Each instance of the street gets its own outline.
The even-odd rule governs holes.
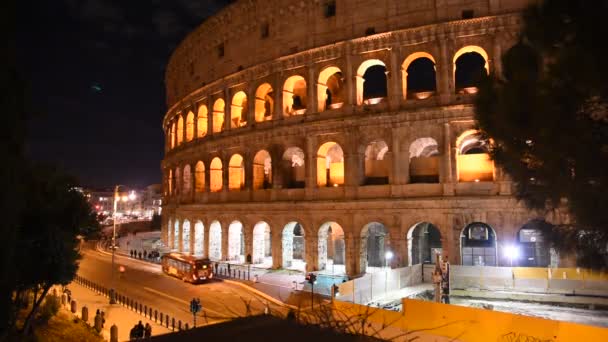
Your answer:
[[[241,287],[218,280],[205,284],[193,285],[163,274],[160,266],[116,255],[115,264],[116,269],[121,265],[125,267],[124,275],[120,278],[118,270],[115,274],[115,288],[117,292],[161,312],[191,325],[193,317],[189,310],[189,303],[194,298],[201,298],[202,311],[197,315],[197,324],[253,314],[263,313],[267,302],[271,312],[286,310]],[[111,261],[111,256],[91,249],[83,249],[78,275],[108,288],[112,288]]]

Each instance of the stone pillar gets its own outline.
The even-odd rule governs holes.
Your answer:
[[[225,117],[224,124],[224,130],[228,132],[231,128],[231,112],[232,100],[230,96],[230,90],[225,88],[224,93],[225,104],[224,111],[224,119]]]
[[[271,226],[271,242],[272,264],[273,262],[272,269],[278,269],[282,267],[282,231],[283,227],[277,226]],[[270,222],[267,223],[271,224]]]
[[[500,37],[497,35],[494,36],[492,56],[489,61],[490,65],[490,70],[494,72],[497,77],[502,78],[502,59],[501,61],[502,53],[502,48],[500,42]]]
[[[210,232],[209,225],[208,227],[209,222],[205,222],[207,223],[206,225],[204,221],[203,223],[203,237],[202,241],[203,245],[203,257],[205,258],[209,258],[209,230]]]
[[[277,147],[273,147],[269,153],[271,154],[272,180],[272,189],[281,189],[284,181],[283,176],[282,170],[284,161],[282,159],[282,151]]]
[[[253,188],[253,154],[248,152],[243,155],[244,159],[245,179],[245,189],[248,190],[252,190]]]
[[[196,172],[196,162],[195,162],[191,164],[190,165],[190,186],[189,201],[191,202],[195,202],[196,200],[196,193],[195,186],[196,176],[195,178]]]
[[[210,186],[211,176],[210,178],[211,173],[211,169],[210,167],[211,163],[210,161],[206,163],[205,163],[204,182],[204,187],[203,191],[204,193],[208,193],[210,190]]]
[[[401,231],[400,227],[396,227],[396,229],[390,231],[390,237],[391,249],[393,253],[394,257],[391,261],[391,267],[396,268],[403,267],[408,265],[408,256],[407,239],[405,235],[401,234]]]
[[[186,143],[187,143],[187,114],[183,114],[179,115],[182,117],[182,145]]]
[[[256,89],[252,86],[251,85],[247,91],[247,114],[246,118],[247,122],[247,126],[250,126],[255,123],[255,108],[256,100],[255,93]]]
[[[344,51],[346,70],[345,69],[346,90],[345,88],[346,94],[346,102],[345,106],[350,106],[352,107],[356,105],[355,100],[355,72],[353,69],[350,43],[347,42],[345,45],[345,53]]]
[[[243,223],[242,231],[244,243],[245,243],[244,250],[244,260],[246,264],[247,262],[247,256],[249,255],[252,261],[253,259],[253,227],[249,225],[247,226]]]
[[[444,123],[443,132],[443,148],[441,173],[441,180],[440,180],[443,185],[443,191],[444,195],[454,195],[453,172],[452,161],[452,157],[454,152],[451,146],[451,140],[450,123]]]
[[[305,251],[306,271],[309,272],[318,271],[318,237],[315,233],[314,235],[305,235]]]
[[[222,161],[222,192],[228,192],[229,190],[229,157],[224,157]]]
[[[283,75],[280,73],[276,73],[274,78],[275,80],[273,85],[274,97],[274,115],[273,120],[283,119],[283,81]]]
[[[207,108],[207,135],[212,135],[214,134],[213,129],[213,104],[210,100],[209,98],[205,100]]]
[[[196,230],[196,220],[189,219],[190,224],[189,241],[190,254],[193,255],[195,254],[195,250]]]
[[[306,198],[312,198],[313,192],[317,185],[316,169],[317,163],[316,152],[314,149],[314,137],[308,136],[306,139],[306,148],[305,152],[306,156],[305,164],[306,170],[305,174]]]
[[[345,244],[345,270],[348,276],[353,277],[359,273],[357,267],[359,257],[359,253],[356,246],[358,246],[355,242],[356,239],[350,234],[345,234],[344,238]]]
[[[307,96],[308,98],[306,108],[306,114],[310,114],[318,112],[318,107],[317,90],[316,92],[317,81],[315,78],[315,70],[314,65],[308,65],[307,68],[308,68],[307,87]]]
[[[193,132],[193,141],[197,140],[199,138],[198,133],[198,108],[193,103],[192,108],[194,109],[194,113]]]
[[[392,135],[392,178],[389,183],[395,185],[405,184],[409,182],[409,155],[408,158],[404,158],[401,148],[399,138],[399,133],[393,128]]]
[[[356,152],[345,153],[344,155],[345,179],[345,185],[351,187],[356,187],[362,183],[361,180],[365,173],[361,173],[361,170],[364,166],[361,160],[361,154]]]
[[[229,252],[228,248],[229,244],[229,223],[226,223],[226,224],[222,226],[222,230],[221,231],[222,235],[221,240],[221,259],[224,260],[228,260],[228,256]]]
[[[182,219],[180,218],[179,222],[179,226],[178,231],[179,229],[179,235],[177,241],[174,242],[178,244],[177,245],[178,252],[183,252],[183,227],[184,219]]]
[[[438,85],[437,89],[439,94],[440,103],[445,104],[449,103],[452,95],[453,87],[450,86],[453,72],[453,64],[448,55],[447,37],[443,36],[439,36],[438,39],[440,43],[440,53],[439,60],[436,66],[437,71],[436,76],[438,79],[437,85]]]
[[[402,98],[400,83],[400,78],[401,74],[398,59],[398,54],[397,47],[393,46],[389,52],[390,56],[390,68],[388,76],[388,92],[389,106],[391,110],[395,110],[399,108],[401,98]]]

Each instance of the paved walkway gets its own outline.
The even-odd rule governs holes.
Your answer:
[[[70,283],[67,287],[71,292],[72,299],[77,302],[77,316],[81,318],[82,307],[86,306],[89,312],[88,324],[94,326],[94,320],[97,309],[105,312],[105,323],[102,332],[103,339],[110,341],[110,327],[115,324],[118,328],[118,335],[119,341],[129,341],[129,334],[132,327],[140,321],[144,324],[149,323],[152,327],[152,335],[166,334],[172,331],[166,328],[119,304],[109,304],[108,298],[76,283]],[[69,310],[69,306],[64,306],[65,310]],[[59,295],[62,289],[57,288]]]

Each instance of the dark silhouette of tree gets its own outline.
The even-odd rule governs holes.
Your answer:
[[[550,239],[560,253],[576,252],[579,265],[596,268],[606,268],[608,261],[608,108],[608,65],[605,61],[604,39],[608,34],[608,23],[603,15],[608,9],[608,2],[548,0],[530,6],[524,13],[524,25],[519,42],[503,55],[503,75],[493,75],[483,80],[476,101],[476,119],[485,135],[492,138],[492,157],[516,183],[516,194],[529,208],[548,212],[568,212],[566,224],[554,225]]]

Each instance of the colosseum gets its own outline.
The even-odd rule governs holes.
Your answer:
[[[501,266],[513,262],[503,252],[511,246],[519,246],[522,256],[514,262],[521,266],[545,266],[565,263],[544,244],[539,215],[529,211],[512,196],[513,183],[489,158],[488,149],[475,130],[473,102],[480,73],[501,73],[501,55],[517,42],[525,0],[386,0],[382,1],[314,0],[239,0],[208,19],[184,39],[171,56],[166,72],[167,111],[162,124],[166,135],[166,153],[162,165],[164,193],[162,239],[169,246],[181,252],[268,268],[281,268],[356,276],[384,266],[397,267],[434,262],[436,252],[448,257],[451,264]]]

